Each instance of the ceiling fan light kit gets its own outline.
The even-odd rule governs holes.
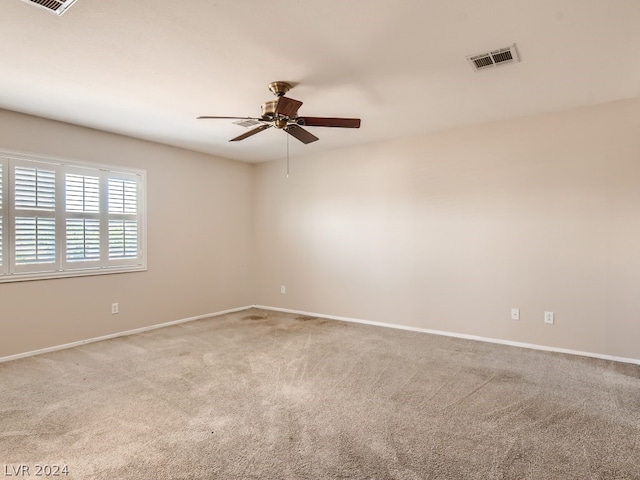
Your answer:
[[[233,123],[245,126],[259,125],[249,131],[230,140],[231,141],[240,141],[245,139],[272,127],[283,130],[290,135],[305,144],[316,141],[320,139],[302,127],[359,128],[361,123],[360,118],[314,117],[298,116],[298,111],[304,102],[284,96],[293,86],[290,82],[275,81],[268,85],[269,89],[278,99],[265,102],[261,107],[261,118],[247,117],[205,116],[196,117],[200,119],[233,119],[238,121]]]

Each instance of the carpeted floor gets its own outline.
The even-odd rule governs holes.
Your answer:
[[[70,479],[468,479],[640,479],[640,366],[611,362],[383,328],[253,309],[11,362],[0,364],[0,476],[35,478],[39,473]]]

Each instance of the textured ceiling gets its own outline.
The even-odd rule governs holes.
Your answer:
[[[444,2],[420,0],[134,0],[79,0],[61,17],[18,0],[3,0],[0,18],[0,107],[248,162],[264,161],[284,157],[287,134],[273,128],[241,142],[227,142],[247,130],[226,120],[195,120],[198,115],[259,116],[261,103],[274,98],[266,86],[274,79],[297,83],[288,96],[303,101],[300,115],[362,117],[362,129],[308,128],[321,140],[307,146],[290,137],[291,154],[297,155],[421,133],[640,96],[640,2],[633,0],[451,0]],[[516,42],[522,62],[475,73],[464,58],[468,55],[507,46]]]

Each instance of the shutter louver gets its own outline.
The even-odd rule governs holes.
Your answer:
[[[55,218],[39,217],[17,217],[15,220],[15,230],[16,246],[15,259],[16,265],[50,264],[56,261]]]
[[[109,222],[109,260],[128,259],[135,259],[138,255],[138,244],[139,240],[137,215],[138,211],[138,186],[137,181],[111,178],[108,182]]]
[[[49,211],[55,211],[55,171],[36,168],[15,167],[15,207],[18,209],[35,209]]]
[[[109,259],[117,259],[136,258],[138,254],[138,222],[134,220],[109,220]]]
[[[66,174],[66,181],[65,185],[66,189],[65,194],[67,212],[78,212],[99,213],[99,177],[71,174]]]
[[[15,166],[15,183],[14,192],[16,215],[14,224],[15,252],[15,266],[34,266],[48,264],[55,264],[57,260],[55,207],[56,193],[56,170],[37,167],[32,168]],[[52,270],[50,266],[45,270]]]
[[[96,176],[67,173],[65,177],[65,200],[67,217],[66,222],[66,251],[65,258],[67,262],[82,262],[91,261],[95,262],[100,260],[101,245],[100,222],[99,216],[100,208],[100,178]]]
[[[95,219],[73,218],[75,219],[67,219],[66,224],[66,259],[68,262],[91,261],[96,261],[100,260],[100,221]]]
[[[109,214],[118,214],[137,215],[137,205],[138,201],[137,196],[137,182],[129,180],[109,179]]]

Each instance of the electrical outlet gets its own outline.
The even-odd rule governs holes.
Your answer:
[[[544,322],[547,324],[554,324],[554,313],[550,311],[545,311],[544,316]]]
[[[520,313],[519,308],[512,308],[511,311],[511,319],[514,320],[520,320]]]
[[[281,285],[280,289],[280,293],[282,294],[286,294],[286,286],[282,285]]]
[[[119,304],[117,303],[112,303],[111,308],[111,313],[114,314],[118,314],[119,312]]]

